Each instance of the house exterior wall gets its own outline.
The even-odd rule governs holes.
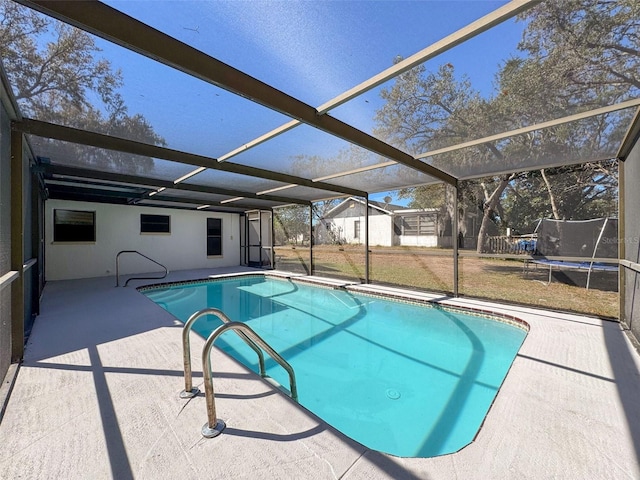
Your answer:
[[[349,244],[363,244],[365,239],[365,219],[363,215],[359,217],[345,217],[333,218],[327,221],[338,234],[339,238]],[[393,246],[392,216],[384,215],[369,216],[369,244],[372,246]],[[355,221],[360,222],[360,233],[359,238],[355,238]]]
[[[393,221],[392,216],[382,215],[369,217],[369,246],[394,246]],[[362,224],[364,230],[364,218]]]
[[[434,211],[398,209],[392,211],[383,210],[369,206],[369,245],[374,246],[405,246],[438,247],[437,215]],[[325,217],[322,223],[322,234],[317,235],[320,242],[326,241],[331,238],[336,238],[343,242],[351,244],[364,243],[364,203],[349,200],[332,212],[329,217]],[[360,223],[360,236],[356,237],[356,222]],[[334,235],[327,235],[325,231],[331,231]]]
[[[398,244],[402,246],[439,247],[438,238],[437,215],[434,213],[428,213],[420,211],[414,211],[412,212],[407,211],[399,213],[395,216],[395,230],[398,236]]]
[[[163,264],[170,270],[225,267],[240,265],[239,224],[239,214],[194,211],[57,200],[47,200],[45,207],[45,234],[46,280],[60,280],[115,275],[115,261],[117,253],[123,250],[135,250]],[[90,211],[95,212],[96,241],[83,243],[53,242],[53,213],[55,209]],[[222,256],[208,258],[206,249],[207,241],[206,218],[222,218]],[[140,215],[144,214],[170,216],[171,232],[167,234],[140,234]],[[161,270],[158,266],[136,255],[123,255],[120,259],[120,274],[126,274],[156,272]]]
[[[433,247],[438,247],[438,239],[437,235],[400,235],[398,237],[400,246],[410,246]]]

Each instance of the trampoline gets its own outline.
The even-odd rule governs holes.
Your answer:
[[[607,272],[618,272],[618,220],[614,218],[600,218],[585,220],[563,220],[541,219],[538,223],[534,232],[537,236],[533,257],[525,259],[524,270],[526,275],[530,264],[546,266],[549,270],[548,285],[552,280],[552,274],[554,270],[566,269],[587,271],[586,289],[589,288],[592,272],[596,271]]]

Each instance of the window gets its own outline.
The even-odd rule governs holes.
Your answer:
[[[355,220],[354,223],[354,239],[360,239],[360,220]]]
[[[207,256],[222,256],[222,219],[216,218],[207,218]]]
[[[418,216],[410,216],[403,218],[403,235],[418,235]]]
[[[166,215],[160,215],[140,214],[140,233],[170,233],[170,216]]]
[[[89,211],[79,211],[54,209],[54,242],[96,242],[95,221],[95,212]]]
[[[436,226],[434,217],[430,215],[415,215],[411,216],[406,216],[402,218],[403,232],[404,235],[420,235],[418,236],[432,235],[436,235]]]

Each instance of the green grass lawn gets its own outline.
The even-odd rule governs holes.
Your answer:
[[[592,272],[589,290],[585,289],[587,272],[567,271],[553,271],[552,282],[548,283],[549,270],[543,267],[523,269],[523,260],[507,260],[491,258],[461,257],[459,263],[459,295],[535,306],[555,310],[569,311],[610,318],[619,318],[619,300],[617,288],[617,274],[613,272]],[[395,285],[420,290],[449,293],[453,292],[453,258],[449,251],[432,249],[410,249],[375,247],[370,254],[370,282]],[[314,274],[324,276],[361,281],[365,279],[364,252],[362,246],[314,246]],[[307,248],[276,247],[277,269],[309,273],[309,256]]]

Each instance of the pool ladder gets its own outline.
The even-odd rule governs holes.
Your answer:
[[[192,379],[191,358],[189,335],[193,325],[199,318],[208,315],[215,315],[224,323],[210,334],[205,343],[202,353],[202,361],[208,421],[202,428],[202,435],[207,438],[212,438],[218,436],[226,426],[223,420],[216,417],[215,398],[212,381],[212,377],[210,351],[216,339],[228,330],[234,330],[246,344],[258,354],[260,377],[267,378],[262,348],[288,372],[290,384],[290,397],[297,402],[297,388],[294,370],[289,363],[285,360],[265,341],[252,329],[246,323],[231,321],[225,313],[216,308],[205,308],[192,314],[185,324],[182,333],[185,388],[180,394],[181,398],[191,398],[199,394],[199,389],[193,387]]]
[[[132,254],[136,254],[146,259],[163,268],[164,272],[161,276],[151,277],[132,277],[126,280],[124,286],[126,287],[131,280],[151,280],[164,279],[168,275],[168,271],[167,267],[153,259],[147,256],[136,250],[123,250],[118,252],[116,256],[116,287],[119,287],[119,258],[123,253]]]

